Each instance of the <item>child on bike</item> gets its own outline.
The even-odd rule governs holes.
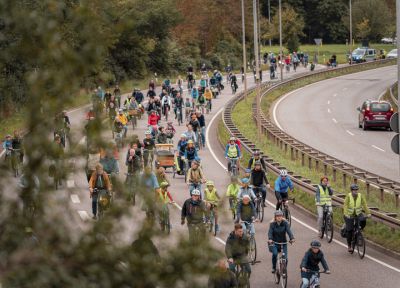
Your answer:
[[[301,265],[301,273],[302,283],[301,288],[309,288],[310,280],[312,276],[313,272],[319,272],[319,263],[321,263],[325,271],[325,273],[330,274],[329,268],[323,253],[320,248],[321,248],[321,244],[318,240],[313,240],[310,245],[310,249],[306,252],[302,260]]]
[[[220,198],[214,185],[214,181],[207,181],[206,183],[206,187],[204,191],[205,197],[205,201],[207,205],[208,212],[207,213],[207,217],[210,221],[210,216],[211,210],[214,212],[215,224],[216,231],[219,232],[218,217],[218,204],[220,200]]]
[[[237,202],[237,198],[240,188],[237,177],[233,177],[231,178],[231,182],[228,186],[227,189],[226,196],[229,197],[229,201],[230,209],[235,212]]]

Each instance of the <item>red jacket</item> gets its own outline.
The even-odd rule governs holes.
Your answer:
[[[160,117],[156,114],[150,114],[148,118],[148,124],[153,126],[158,124],[158,121]]]

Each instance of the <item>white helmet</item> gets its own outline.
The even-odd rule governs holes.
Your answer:
[[[200,192],[198,189],[193,189],[195,190],[192,190],[191,194],[192,196],[195,195],[200,196],[201,193]]]
[[[145,135],[149,135],[152,134],[151,131],[147,130],[145,131]]]
[[[181,134],[181,136],[179,137],[183,138],[187,138],[186,135],[187,134]]]
[[[287,170],[283,169],[284,170],[280,170],[280,176],[283,176],[284,177],[288,175],[288,174]]]

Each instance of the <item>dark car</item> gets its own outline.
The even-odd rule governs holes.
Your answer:
[[[368,128],[377,127],[382,127],[390,130],[390,119],[394,112],[392,107],[390,103],[385,101],[368,100],[363,103],[364,104],[360,107],[356,109],[359,111],[359,128],[363,128],[363,130],[367,130]]]

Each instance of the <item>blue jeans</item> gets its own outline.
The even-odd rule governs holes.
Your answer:
[[[302,284],[301,288],[308,288],[310,280],[307,278],[302,278]]]
[[[98,193],[93,193],[92,196],[92,212],[95,217],[97,214],[97,205]]]
[[[276,269],[277,258],[279,250],[281,246],[282,245],[273,244],[272,248],[271,246],[272,252],[272,265],[273,269]],[[285,258],[287,261],[287,244],[286,244],[284,245],[283,246],[283,253],[285,254]]]
[[[244,235],[246,235],[246,232],[247,226],[250,226],[250,233],[251,235],[255,235],[255,230],[254,223],[249,223],[251,224],[245,225],[247,224],[243,222],[242,224],[243,230]]]
[[[204,126],[205,127],[201,127],[201,135],[203,147],[205,147],[205,140],[206,142],[205,137],[206,131],[206,127]]]

